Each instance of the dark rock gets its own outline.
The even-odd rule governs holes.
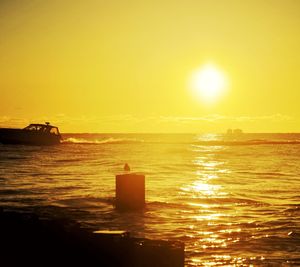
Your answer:
[[[180,242],[162,241],[156,240],[142,239],[130,237],[129,233],[120,231],[121,232],[92,232],[87,229],[83,229],[77,222],[63,218],[57,219],[42,218],[33,213],[29,213],[11,212],[0,210],[0,225],[1,247],[0,254],[1,266],[95,266],[118,267],[184,267],[184,244]]]

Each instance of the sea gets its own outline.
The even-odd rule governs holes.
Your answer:
[[[185,243],[185,266],[300,266],[300,134],[250,134],[244,133],[239,135],[213,134],[63,134],[63,144],[48,147],[13,145],[0,145],[0,207],[6,210],[31,211],[51,217],[65,216],[81,223],[84,227],[100,230],[128,230],[132,236],[152,239],[177,240]],[[142,211],[121,212],[115,209],[115,175],[122,173],[125,162],[129,164],[131,171],[146,174],[146,208]]]

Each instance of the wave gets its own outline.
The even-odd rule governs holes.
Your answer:
[[[132,138],[113,138],[113,137],[105,139],[90,139],[80,138],[70,137],[65,139],[61,142],[64,144],[126,144],[141,143],[145,141],[141,140],[140,140]]]
[[[289,177],[293,177],[293,175],[291,174],[279,172],[266,172],[250,171],[237,171],[236,173],[249,175],[260,176],[264,176],[264,177],[268,176],[279,177],[279,176],[281,177],[285,177],[285,176]]]
[[[239,146],[258,145],[291,145],[300,144],[300,140],[246,140],[240,141],[234,140],[230,141],[224,140],[223,141],[219,140],[213,140],[211,141],[199,141],[194,143],[194,145],[211,146]]]
[[[99,145],[107,144],[132,144],[136,143],[159,144],[188,144],[198,146],[235,146],[278,145],[295,145],[300,144],[300,140],[298,136],[294,140],[292,135],[281,140],[281,136],[273,136],[274,138],[267,136],[260,136],[263,138],[258,138],[255,136],[249,136],[246,138],[240,139],[236,139],[220,138],[207,140],[205,139],[201,139],[195,140],[195,136],[179,135],[170,135],[157,134],[150,135],[142,134],[128,134],[124,135],[120,134],[113,135],[93,134],[66,134],[63,139],[62,144],[101,144]]]
[[[221,141],[218,140],[214,141],[201,141],[193,142],[192,145],[205,146],[240,146],[263,145],[296,145],[300,144],[300,141],[289,140],[285,141],[281,141],[263,140],[259,141],[255,140],[243,141]],[[82,138],[78,138],[70,137],[71,138],[64,139],[61,144],[123,144],[146,143],[153,143],[151,144],[162,143],[172,144],[174,143],[166,142],[145,142],[144,140],[132,139],[115,138],[101,139],[93,139],[91,140]],[[186,144],[186,142],[177,142],[177,144]]]

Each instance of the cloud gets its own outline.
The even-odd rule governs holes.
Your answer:
[[[288,121],[292,120],[292,117],[286,115],[278,114],[269,115],[263,116],[226,116],[215,114],[211,115],[195,117],[180,117],[166,116],[160,117],[161,121],[172,122],[184,123],[201,122],[221,122],[230,121],[243,122],[264,121]]]
[[[30,123],[41,123],[48,121],[52,124],[58,126],[62,132],[197,132],[200,130],[206,132],[214,132],[221,131],[225,128],[230,127],[240,127],[258,131],[266,126],[271,130],[270,131],[276,130],[276,123],[285,122],[293,122],[295,118],[281,114],[276,114],[260,116],[226,116],[217,114],[213,114],[204,116],[135,116],[128,114],[104,116],[99,117],[93,116],[84,116],[74,117],[64,114],[57,114],[53,116],[41,116],[35,119],[5,116],[0,116],[0,127],[9,127],[22,128],[26,126]]]
[[[28,122],[28,120],[23,118],[14,117],[6,116],[0,116],[0,125],[3,127],[23,127],[27,126]]]
[[[233,121],[242,122],[265,121],[290,121],[294,119],[290,116],[279,114],[268,115],[262,116],[225,116],[217,114],[208,115],[204,116],[190,117],[178,116],[146,116],[140,117],[127,114],[123,115],[116,115],[96,117],[94,116],[84,116],[74,117],[63,114],[58,114],[52,117],[46,116],[42,116],[38,119],[32,120],[29,118],[25,118],[5,116],[0,116],[0,125],[15,125],[25,124],[31,122],[40,123],[45,121],[49,121],[58,124],[64,124],[83,123],[81,122],[90,123],[112,123],[127,122],[140,123],[149,121],[164,122],[184,123],[207,122],[216,122]]]
[[[272,114],[274,115],[258,116],[244,116],[236,117],[235,120],[238,121],[246,122],[251,121],[271,121],[275,122],[282,121],[289,121],[293,120],[293,118],[289,116],[280,114]]]
[[[218,121],[224,119],[224,116],[218,115],[206,115],[208,116],[192,117],[182,117],[164,116],[160,117],[161,122],[162,121],[171,122],[185,123],[194,122],[204,121],[211,122]]]

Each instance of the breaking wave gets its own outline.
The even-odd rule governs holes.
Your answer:
[[[247,146],[270,145],[296,145],[300,144],[300,135],[293,135],[285,136],[274,134],[271,136],[267,136],[263,134],[259,136],[252,134],[236,139],[229,139],[223,136],[216,136],[216,138],[208,139],[201,137],[200,138],[194,135],[175,135],[171,136],[166,134],[155,134],[151,135],[147,134],[110,134],[112,135],[104,134],[65,134],[62,143],[65,144],[131,144],[139,143],[156,144],[189,144],[199,146]]]
[[[115,138],[99,139],[90,139],[80,138],[70,137],[65,139],[61,142],[64,144],[126,144],[141,143],[144,141],[132,138]]]

